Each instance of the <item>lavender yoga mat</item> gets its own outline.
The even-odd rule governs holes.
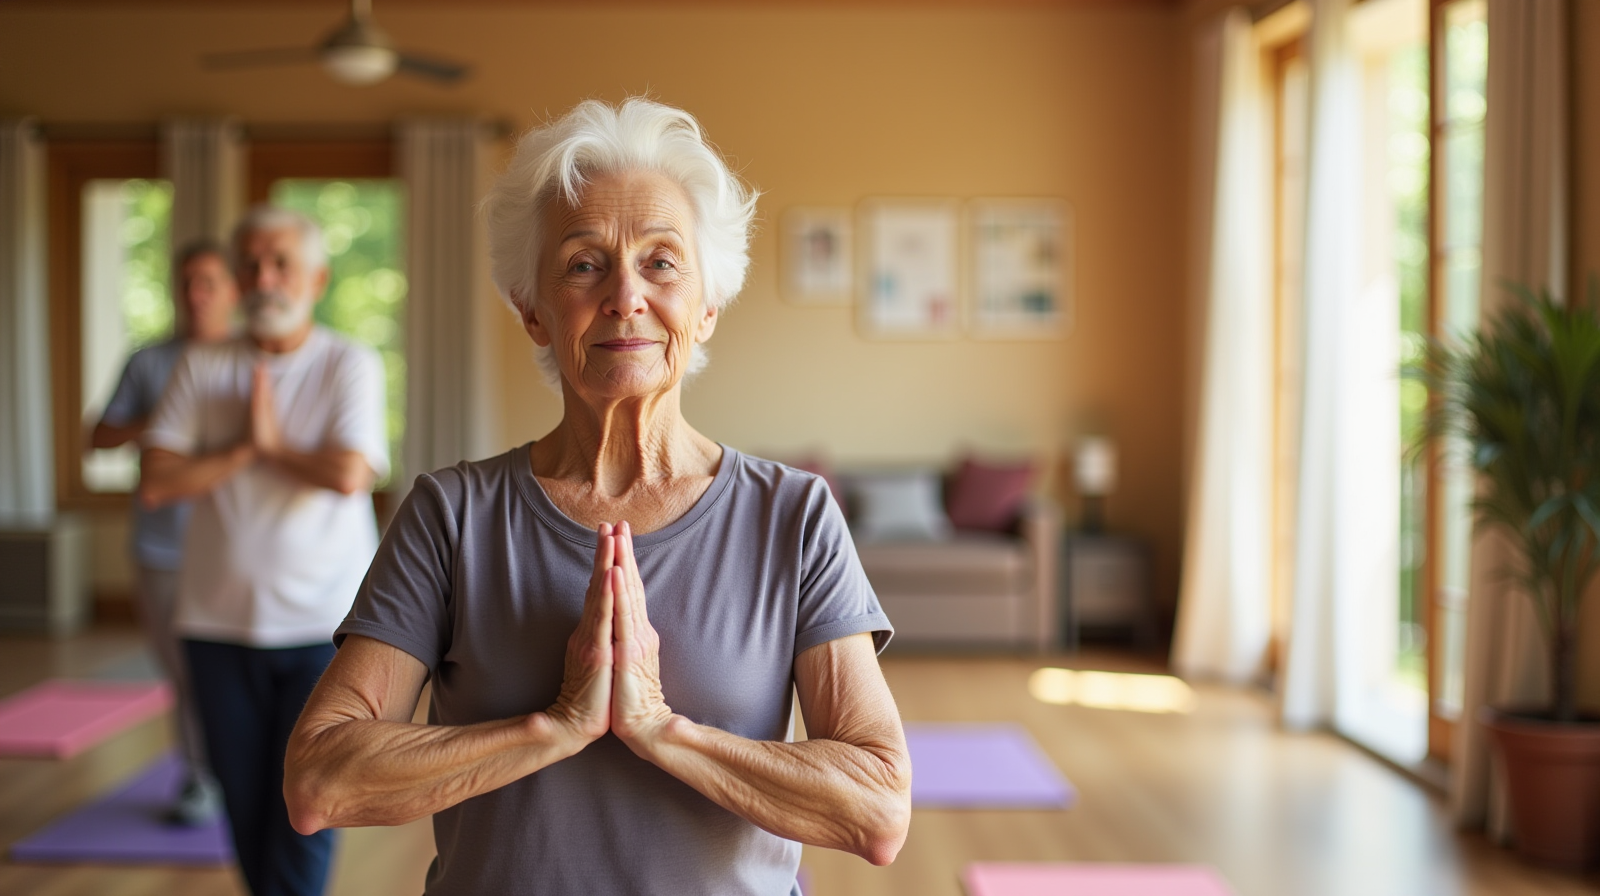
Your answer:
[[[232,862],[231,844],[221,816],[206,826],[188,828],[166,825],[161,818],[182,785],[184,770],[180,758],[169,753],[146,768],[124,787],[59,819],[37,833],[13,844],[9,853],[15,862],[154,864],[213,866]]]
[[[967,896],[1232,896],[1232,891],[1209,867],[1181,865],[1127,865],[1088,863],[975,863],[964,869],[963,878]]]
[[[914,808],[1019,809],[1065,809],[1075,801],[1076,791],[1058,772],[1028,732],[1016,724],[944,724],[912,723],[904,726],[912,762],[912,799]]]

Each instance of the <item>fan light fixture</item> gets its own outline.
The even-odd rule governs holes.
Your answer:
[[[395,70],[399,62],[397,53],[389,47],[346,45],[329,47],[322,52],[321,61],[330,75],[341,82],[353,85],[364,85],[378,82],[390,76]]]
[[[456,83],[468,74],[470,68],[460,63],[395,48],[388,35],[372,21],[371,0],[350,0],[349,16],[314,46],[285,47],[204,55],[201,62],[209,69],[222,70],[318,62],[332,78],[349,85],[369,85],[383,81],[397,72],[443,84]]]

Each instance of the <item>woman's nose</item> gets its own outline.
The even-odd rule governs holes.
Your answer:
[[[604,308],[606,312],[625,320],[637,314],[647,308],[643,295],[643,282],[636,272],[623,268],[617,274],[613,288],[609,293]]]

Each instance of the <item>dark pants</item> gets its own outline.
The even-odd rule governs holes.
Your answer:
[[[282,792],[285,752],[291,732],[313,688],[336,651],[332,644],[276,649],[267,649],[187,639],[184,646],[211,769],[221,786],[239,866],[253,896],[319,896],[324,892],[334,844],[334,832],[328,829],[309,836],[300,835],[291,828]]]

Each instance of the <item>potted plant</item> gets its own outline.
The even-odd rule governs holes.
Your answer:
[[[1533,603],[1547,649],[1552,695],[1546,706],[1495,708],[1482,717],[1505,767],[1518,853],[1531,862],[1585,868],[1600,860],[1600,722],[1581,714],[1575,700],[1580,602],[1600,566],[1600,281],[1595,281],[1586,302],[1562,305],[1548,293],[1510,286],[1522,301],[1495,316],[1480,332],[1454,345],[1435,340],[1408,373],[1420,377],[1431,393],[1423,441],[1448,438],[1467,449],[1481,482],[1474,508],[1478,526],[1500,527],[1516,549],[1510,578]]]

